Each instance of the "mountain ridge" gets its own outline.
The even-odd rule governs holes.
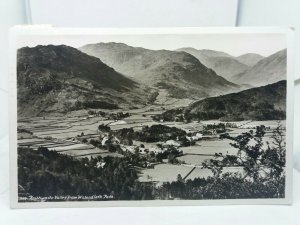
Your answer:
[[[143,48],[129,46],[123,43],[117,43],[111,42],[109,43],[99,43],[86,45],[79,48],[79,49],[87,54],[97,57],[110,66],[114,68],[119,72],[141,83],[162,88],[167,89],[172,96],[179,98],[187,97],[191,95],[195,95],[200,98],[210,96],[213,94],[218,94],[227,93],[239,89],[238,85],[234,84],[219,76],[212,70],[203,65],[198,59],[190,54],[183,52],[179,52],[167,50],[151,50]]]
[[[181,51],[186,52],[194,56],[202,63],[207,67],[212,69],[219,75],[232,82],[234,82],[235,81],[231,78],[236,74],[238,74],[245,71],[249,69],[249,66],[242,63],[233,56],[227,53],[219,51],[202,49],[200,50],[193,48],[182,48],[175,50],[177,51]]]
[[[210,97],[193,103],[187,107],[170,110],[154,118],[157,120],[173,121],[179,118],[189,120],[219,120],[228,121],[251,120],[282,120],[286,118],[286,81],[283,80],[275,83],[238,92],[214,97]]]
[[[248,70],[239,74],[234,75],[234,80],[239,84],[249,84],[255,86],[260,86],[272,83],[274,83],[281,80],[286,80],[287,58],[287,51],[288,50],[285,49],[278,51],[269,56],[264,58],[259,61],[252,67]]]
[[[133,105],[132,101],[139,104],[146,101],[141,94],[145,94],[139,84],[120,74],[97,58],[83,53],[74,48],[64,45],[45,45],[47,46],[40,45],[31,48],[27,47],[18,49],[17,58],[17,74],[18,96],[18,109],[20,115],[25,114],[37,115],[49,112],[67,112],[85,107],[85,105],[95,107],[99,106],[112,107],[118,107],[118,105]]]
[[[251,67],[255,65],[258,62],[264,58],[265,58],[265,57],[259,54],[255,53],[245,53],[247,54],[243,54],[235,58],[238,60],[238,61],[246,65]]]

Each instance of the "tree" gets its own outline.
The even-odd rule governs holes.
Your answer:
[[[250,178],[253,182],[283,181],[285,175],[284,171],[285,163],[285,156],[286,150],[282,126],[278,124],[271,137],[273,143],[266,142],[267,148],[264,148],[263,138],[265,135],[265,125],[257,126],[255,133],[251,130],[235,137],[231,137],[230,135],[223,135],[222,137],[232,140],[231,146],[232,146],[238,150],[236,155],[224,155],[221,153],[216,153],[214,158],[203,163],[203,167],[211,169],[215,176],[219,177],[225,167],[231,166],[242,167],[244,171],[244,178]]]
[[[178,174],[177,177],[177,181],[180,182],[184,182],[183,178],[182,178],[181,174]]]
[[[268,175],[269,178],[278,180],[284,176],[284,169],[286,162],[286,145],[282,129],[283,131],[282,125],[279,124],[273,132],[272,137],[271,135],[272,141],[271,145],[268,141],[267,143],[268,147],[264,154],[262,156],[262,163],[268,167],[269,168]]]
[[[104,132],[110,132],[111,130],[109,126],[104,124],[100,124],[98,127],[98,130]]]

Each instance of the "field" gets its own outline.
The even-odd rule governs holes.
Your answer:
[[[90,115],[85,111],[72,112],[64,116],[52,117],[20,118],[18,122],[18,128],[28,132],[18,132],[18,145],[35,149],[41,146],[46,147],[50,150],[54,150],[62,154],[66,154],[76,157],[90,157],[102,156],[123,157],[121,153],[109,152],[108,150],[96,147],[88,143],[83,143],[82,139],[97,139],[101,133],[98,129],[99,124],[103,124],[108,126],[114,131],[125,128],[132,128],[136,131],[140,131],[145,126],[151,126],[157,124],[162,124],[171,127],[179,128],[189,133],[201,132],[206,125],[211,124],[217,124],[222,122],[216,120],[186,123],[182,122],[161,122],[153,121],[152,116],[161,113],[166,110],[171,109],[175,107],[188,105],[191,101],[172,99],[165,95],[165,93],[160,93],[155,103],[139,109],[128,110],[124,112],[131,114],[127,117],[119,120],[112,120],[100,116]],[[213,158],[215,153],[230,154],[236,154],[237,150],[230,145],[230,141],[226,139],[219,139],[219,135],[214,134],[210,135],[204,135],[202,139],[196,141],[195,145],[178,148],[182,151],[182,155],[176,158],[181,162],[178,164],[172,164],[165,162],[156,164],[151,168],[141,168],[139,180],[145,182],[153,181],[158,182],[175,181],[178,174],[187,179],[192,179],[196,177],[206,177],[212,175],[211,171],[207,169],[201,169],[201,165],[205,160]],[[233,128],[229,128],[228,132],[231,136],[235,136],[254,128],[259,125],[265,125],[268,129],[264,140],[270,142],[270,138],[272,131],[277,125],[279,121],[239,121],[237,122],[230,122]],[[145,143],[134,140],[134,145],[143,145],[147,148],[155,147],[157,143]],[[241,168],[226,168],[225,171],[241,171]],[[285,128],[285,120],[280,122]],[[120,112],[119,109],[113,112]]]

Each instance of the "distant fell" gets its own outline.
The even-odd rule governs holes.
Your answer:
[[[202,49],[200,50],[192,48],[181,48],[176,50],[186,52],[194,56],[203,64],[207,67],[212,69],[219,75],[230,81],[234,82],[233,76],[237,74],[241,73],[249,69],[249,66],[243,63],[237,59],[233,56],[224,52]]]
[[[195,57],[189,53],[165,50],[151,50],[138,47],[134,47],[121,43],[112,43],[106,43],[88,44],[78,49],[85,53],[97,57],[102,61],[113,68],[117,71],[140,83],[158,88],[166,89],[171,96],[178,98],[201,98],[209,96],[213,96],[239,90],[239,86],[228,81],[222,77],[217,75],[213,70],[208,68],[204,65]]]
[[[287,51],[288,50],[284,49],[264,58],[259,61],[252,67],[248,70],[239,74],[235,75],[234,78],[235,82],[241,84],[246,84],[254,86],[260,86],[273,83],[282,80],[286,80],[287,78]]]
[[[262,60],[264,57],[258,54],[254,53],[246,53],[248,54],[244,54],[237,57],[236,58],[238,61],[246,65],[251,67],[255,65],[258,61]]]

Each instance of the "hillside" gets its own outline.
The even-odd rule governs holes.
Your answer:
[[[114,108],[126,106],[130,107],[135,104],[141,104],[146,102],[147,93],[137,83],[129,79],[117,72],[112,68],[106,65],[97,58],[83,53],[74,48],[62,45],[59,46],[49,45],[47,46],[25,47],[18,50],[17,59],[17,74],[18,96],[18,111],[19,115],[42,115],[48,113],[60,113],[83,108]]]
[[[236,58],[238,61],[246,65],[251,67],[253,66],[259,61],[264,58],[264,57],[258,54],[252,53],[246,53],[248,54],[244,54],[237,57]]]
[[[279,81],[279,82],[272,84],[239,92],[216,97],[207,98],[203,100],[198,101],[183,109],[170,110],[161,115],[156,117],[156,119],[172,120],[176,120],[176,118],[183,118],[187,120],[209,120],[218,119],[226,121],[251,120],[281,120],[286,118],[286,81]]]
[[[247,71],[243,72],[234,76],[235,83],[236,82],[240,84],[249,84],[255,86],[260,86],[276,82],[282,80],[286,80],[287,54],[286,49],[285,49],[271,55],[268,57],[264,58],[256,63],[256,64]]]
[[[212,69],[219,75],[230,81],[234,82],[235,81],[231,78],[235,75],[243,72],[250,68],[249,67],[248,65],[242,63],[233,56],[230,55],[224,52],[202,49],[204,50],[199,50],[192,48],[181,48],[176,50],[186,52],[194,56],[202,63],[207,67]]]
[[[170,95],[177,98],[199,98],[227,93],[238,90],[238,86],[217,75],[214,71],[205,66],[195,57],[185,52],[180,52],[164,50],[152,50],[136,47],[132,47],[122,43],[100,43],[96,44],[89,44],[78,49],[85,53],[97,57],[117,71],[143,84],[160,88],[167,89]]]

